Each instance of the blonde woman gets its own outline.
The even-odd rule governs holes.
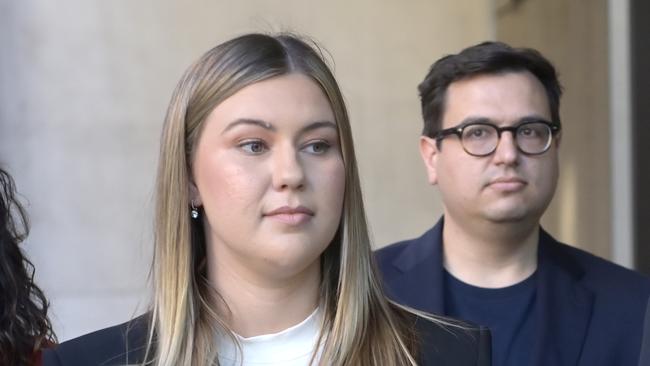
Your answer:
[[[211,49],[187,70],[172,96],[163,131],[158,175],[153,278],[154,294],[149,313],[132,321],[67,342],[45,356],[46,365],[119,365],[130,364],[164,366],[243,365],[369,365],[386,366],[421,365],[489,365],[489,335],[486,331],[420,315],[389,302],[383,294],[371,254],[349,121],[341,92],[317,48],[291,35],[248,34],[231,40]]]

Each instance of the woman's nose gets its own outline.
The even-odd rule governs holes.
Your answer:
[[[273,159],[274,163],[272,168],[273,180],[273,185],[276,190],[286,190],[284,189],[298,190],[302,189],[304,185],[305,176],[303,164],[299,158],[299,152],[293,148],[283,148],[276,151]]]

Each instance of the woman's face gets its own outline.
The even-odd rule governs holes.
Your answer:
[[[335,118],[327,98],[316,83],[303,74],[290,74],[272,78],[247,86],[218,105],[207,118],[193,157],[193,196],[195,204],[203,206],[205,214],[203,218],[209,256],[226,266],[269,276],[288,277],[297,274],[315,264],[320,255],[332,240],[340,222],[343,204],[345,175]]]

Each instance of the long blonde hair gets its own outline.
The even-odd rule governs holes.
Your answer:
[[[372,257],[350,125],[344,101],[337,84],[318,47],[293,35],[283,34],[278,35],[248,34],[223,43],[207,52],[187,70],[174,91],[167,113],[162,135],[156,194],[155,245],[152,275],[154,291],[151,309],[151,323],[147,346],[147,364],[162,366],[190,365],[197,366],[218,364],[215,334],[232,334],[215,307],[220,296],[207,284],[205,240],[200,220],[191,221],[189,213],[190,204],[189,189],[193,151],[207,116],[220,103],[248,85],[280,75],[298,72],[309,77],[320,86],[328,99],[335,115],[345,169],[345,196],[341,223],[333,240],[321,257],[322,276],[320,306],[324,311],[321,363],[329,365],[404,365],[416,363],[417,339],[403,309],[389,302],[383,294]]]

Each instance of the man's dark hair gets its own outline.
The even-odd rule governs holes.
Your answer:
[[[529,71],[541,82],[545,89],[549,103],[552,121],[560,124],[559,110],[560,98],[562,91],[554,66],[536,50],[528,48],[514,48],[504,43],[498,42],[484,42],[467,48],[456,54],[448,55],[440,59],[433,64],[424,80],[418,87],[420,95],[424,127],[422,134],[431,137],[442,128],[442,117],[444,112],[447,87],[453,82],[473,76],[484,74],[496,74],[510,72]]]

